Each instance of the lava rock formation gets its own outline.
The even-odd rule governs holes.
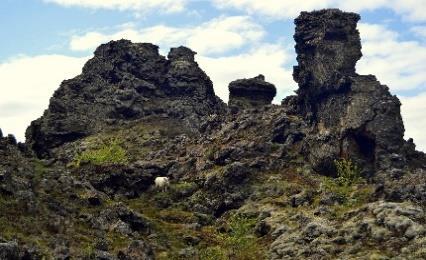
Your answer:
[[[26,144],[18,143],[12,135],[4,137],[0,129],[0,259],[260,259],[426,259],[426,155],[416,150],[412,139],[405,141],[399,100],[372,75],[358,75],[354,67],[362,55],[360,36],[356,26],[361,16],[334,9],[301,13],[296,20],[295,40],[298,65],[294,67],[294,79],[299,85],[296,95],[285,98],[280,105],[271,104],[277,89],[262,76],[234,81],[229,84],[230,97],[228,107],[215,95],[212,82],[195,61],[195,52],[183,46],[171,49],[166,58],[160,55],[157,46],[147,43],[133,43],[127,40],[112,41],[98,47],[93,58],[86,63],[80,76],[63,82],[54,94],[46,111],[28,127]],[[171,184],[167,192],[161,192],[152,187],[154,178],[168,176]]]
[[[276,94],[276,89],[274,85],[265,81],[265,77],[262,75],[257,75],[259,76],[249,79],[242,79],[234,81],[229,84],[229,101],[228,103],[229,107],[238,108],[249,108],[262,106],[266,105],[270,105],[272,101]]]
[[[49,157],[51,149],[61,145],[98,132],[108,125],[119,125],[129,121],[153,115],[181,119],[196,131],[199,127],[201,116],[210,114],[223,112],[225,108],[224,104],[214,93],[212,82],[208,77],[198,66],[194,59],[194,52],[185,47],[174,48],[169,52],[168,59],[158,54],[158,46],[146,43],[132,43],[127,40],[120,40],[101,45],[95,52],[95,56],[85,64],[82,74],[73,79],[64,81],[61,86],[54,94],[50,101],[49,107],[41,118],[32,122],[26,133],[27,143],[36,153],[40,157]]]

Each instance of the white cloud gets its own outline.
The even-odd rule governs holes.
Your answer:
[[[213,81],[215,87],[215,91],[217,95],[227,102],[229,94],[228,85],[231,81],[238,79],[255,77],[259,74],[265,75],[267,81],[273,83],[277,88],[277,97],[275,102],[279,103],[281,99],[290,94],[296,88],[296,84],[293,80],[291,70],[285,66],[292,58],[291,54],[283,46],[276,44],[263,44],[244,54],[239,55],[215,58],[201,56],[196,59],[201,67]]]
[[[426,152],[426,136],[424,133],[424,129],[426,129],[426,118],[424,114],[426,110],[426,92],[425,92],[413,97],[401,97],[402,105],[401,109],[404,122],[406,130],[405,136],[408,140],[408,138],[413,138],[418,151],[419,150]]]
[[[334,0],[306,0],[302,1],[290,0],[283,1],[279,0],[263,0],[259,1],[255,0],[212,0],[219,8],[233,8],[243,10],[251,14],[257,14],[266,15],[275,18],[289,18],[294,19],[298,14],[299,16],[300,11],[321,8],[321,6],[326,6],[331,4]]]
[[[387,84],[393,93],[417,89],[424,91],[426,90],[426,65],[423,60],[426,60],[426,47],[420,43],[415,41],[403,41],[399,39],[399,34],[389,29],[382,25],[360,23],[358,27],[361,35],[363,56],[357,65],[357,71],[361,74],[371,74],[376,75],[379,81],[383,84]],[[403,118],[406,131],[405,138],[413,138],[417,146],[418,150],[426,151],[426,136],[423,131],[426,127],[426,117],[424,117],[424,111],[426,111],[426,92],[420,95],[408,98],[404,97],[400,97],[402,104],[401,111]]]
[[[417,36],[422,37],[426,40],[426,26],[415,26],[411,28],[411,31],[417,35]]]
[[[112,40],[116,40],[124,38],[137,42],[151,42],[156,44],[160,44],[162,48],[165,48],[178,45],[185,45],[195,50],[200,54],[218,54],[239,48],[243,46],[260,40],[265,33],[262,27],[253,22],[248,16],[234,16],[232,17],[219,17],[194,27],[174,27],[161,25],[145,28],[138,30],[131,25],[119,31],[112,34],[105,34],[98,32],[90,32],[85,34],[72,37],[70,44],[71,50],[81,51],[92,50],[100,44]]]
[[[48,3],[53,3],[67,7],[74,7],[72,6],[81,7],[94,9],[131,10],[136,11],[159,10],[169,12],[179,12],[185,9],[185,6],[188,0],[43,0]]]
[[[416,41],[400,41],[398,33],[388,29],[382,25],[361,23],[358,27],[360,31],[362,42],[362,46],[363,58],[357,63],[357,69],[360,74],[374,74],[384,84],[388,85],[393,92],[404,91],[414,89],[426,89],[426,62],[426,46]]]
[[[33,57],[21,56],[0,64],[0,92],[2,96],[0,100],[0,127],[4,134],[9,133],[14,134],[20,141],[24,141],[24,134],[27,127],[31,121],[37,119],[48,106],[49,98],[64,79],[71,78],[79,74],[84,63],[89,58],[77,58],[60,55],[42,55]]]
[[[349,11],[359,12],[365,10],[375,10],[380,8],[384,8],[392,10],[396,13],[403,16],[405,19],[413,21],[426,21],[426,5],[424,0],[347,0],[343,1],[339,0],[285,0],[212,0],[218,8],[232,8],[245,11],[251,14],[257,14],[269,16],[269,17],[279,19],[292,19],[299,15],[300,11],[310,11],[315,9],[330,8],[340,8]]]

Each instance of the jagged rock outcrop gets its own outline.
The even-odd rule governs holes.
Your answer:
[[[101,45],[95,52],[95,56],[85,64],[82,74],[72,79],[64,81],[61,86],[54,94],[50,101],[49,107],[41,118],[32,122],[26,133],[28,145],[41,157],[49,156],[52,148],[98,132],[109,125],[122,125],[129,121],[154,116],[175,118],[183,120],[191,131],[197,132],[201,117],[212,114],[222,113],[224,109],[224,103],[215,95],[211,81],[194,60],[194,52],[185,47],[173,48],[170,52],[167,59],[159,54],[157,46],[146,43],[132,43],[126,40],[120,40]]]
[[[404,128],[400,112],[400,103],[397,97],[390,94],[388,87],[380,84],[374,76],[370,75],[365,76],[356,74],[355,69],[356,62],[361,58],[361,46],[359,33],[356,27],[357,23],[360,18],[358,14],[342,12],[336,9],[330,9],[312,12],[304,12],[295,20],[296,28],[295,36],[298,65],[294,69],[294,78],[299,84],[297,101],[300,113],[304,115],[311,125],[312,131],[306,141],[306,153],[315,170],[328,174],[333,174],[333,160],[339,158],[348,158],[363,166],[365,174],[370,174],[376,170],[389,170],[395,168],[403,168],[407,162],[401,150],[404,145]],[[294,96],[283,103],[294,103]]]
[[[29,159],[25,157],[13,136],[10,135],[6,137],[0,137],[0,195],[14,196],[17,200],[21,200],[30,207],[32,207],[31,203],[34,195],[32,189],[31,181],[30,180],[34,174],[34,169],[29,164]]]
[[[259,75],[255,77],[248,79],[241,79],[233,81],[229,85],[229,101],[228,106],[235,109],[242,108],[240,109],[257,107],[268,105],[270,105],[272,101],[276,94],[276,89],[274,85],[265,81],[265,77],[263,75]]]

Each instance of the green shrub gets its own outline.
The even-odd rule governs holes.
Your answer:
[[[90,149],[85,151],[77,156],[73,164],[78,167],[83,164],[103,165],[116,164],[124,164],[128,162],[128,158],[126,150],[122,147],[120,142],[116,139],[109,139],[108,141],[96,149]]]
[[[345,159],[341,159],[339,160],[335,160],[334,163],[337,170],[337,177],[335,181],[339,185],[347,187],[360,181],[360,171],[357,165],[356,165],[350,160]]]

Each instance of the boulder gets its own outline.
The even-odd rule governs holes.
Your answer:
[[[18,245],[15,241],[11,241],[9,242],[0,242],[0,259],[6,259],[15,260],[19,259],[19,250]]]
[[[241,108],[243,109],[263,106],[270,105],[272,101],[276,94],[276,89],[274,85],[265,81],[265,77],[263,75],[259,75],[253,78],[247,79],[241,79],[233,81],[229,85],[229,106],[235,108]]]

